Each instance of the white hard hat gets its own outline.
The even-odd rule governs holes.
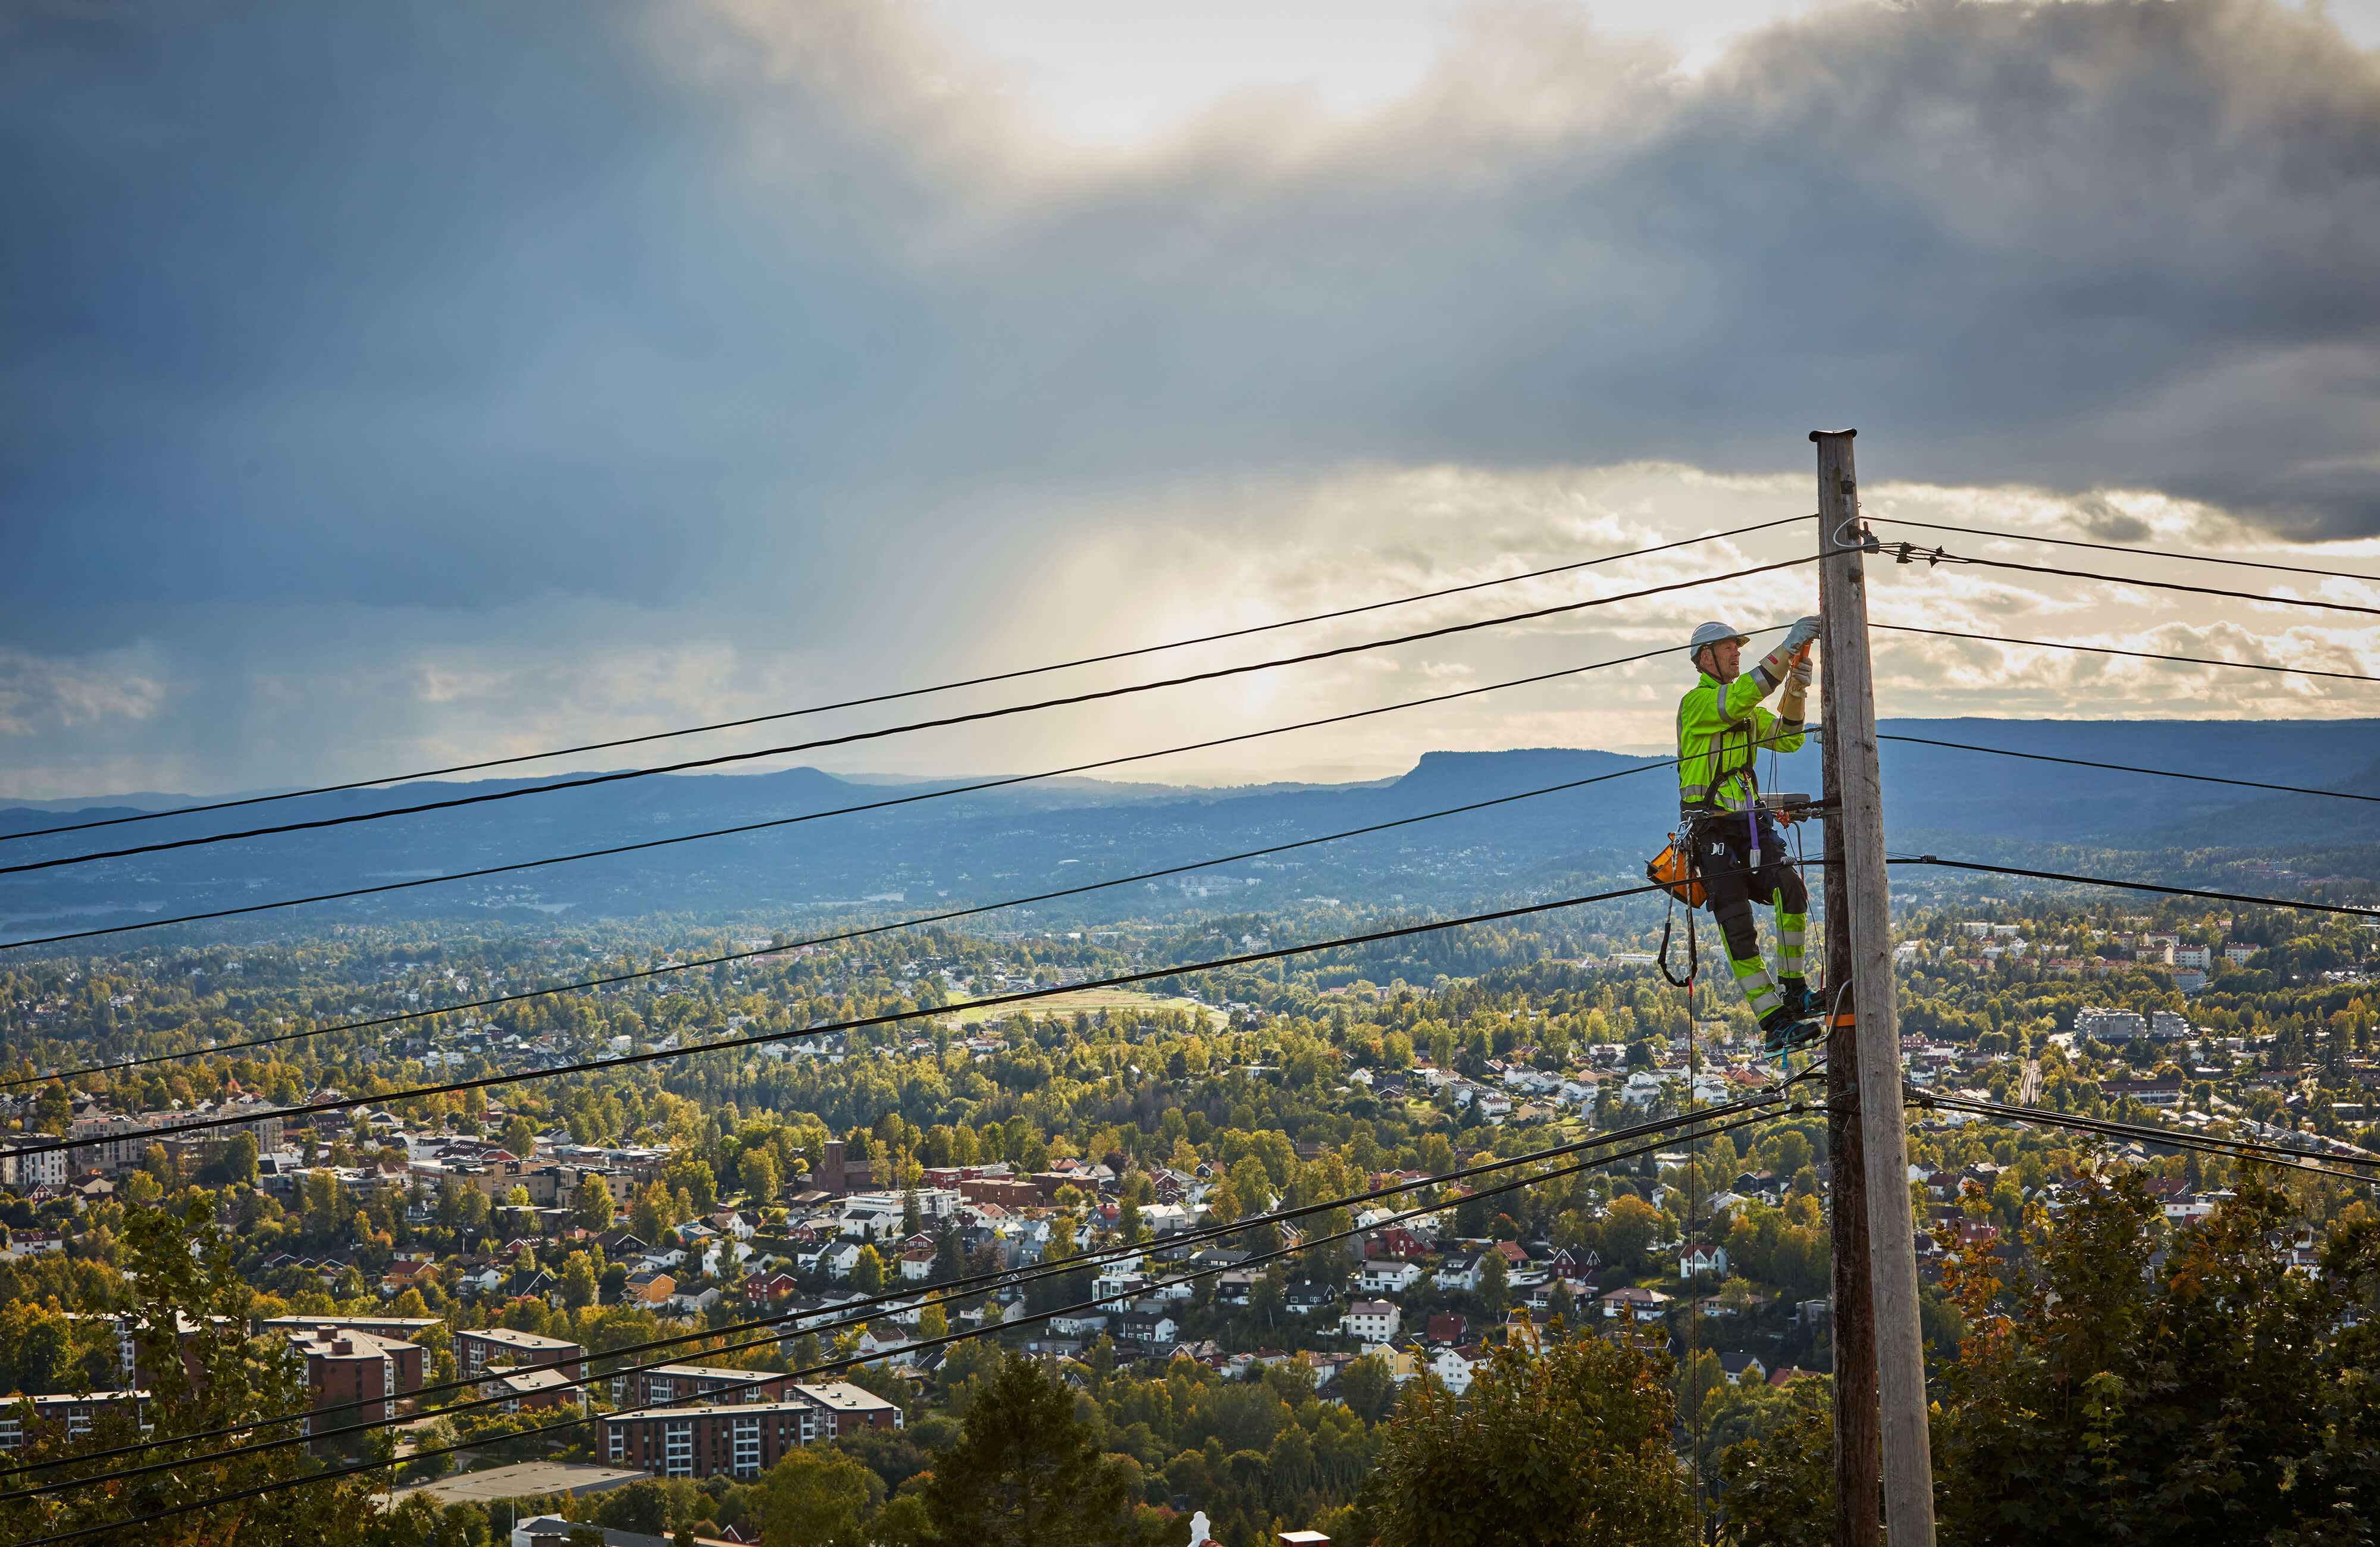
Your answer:
[[[1731,640],[1740,644],[1749,644],[1749,637],[1740,633],[1726,622],[1711,621],[1697,627],[1690,639],[1689,651],[1699,651],[1702,647]]]

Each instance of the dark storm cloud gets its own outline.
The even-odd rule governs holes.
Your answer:
[[[481,644],[622,607],[690,638],[709,617],[768,619],[771,647],[832,650],[860,624],[953,650],[978,615],[965,587],[1046,561],[1111,500],[1221,478],[1306,476],[1350,463],[1536,465],[1666,457],[1720,470],[1803,466],[1804,428],[1856,422],[1869,479],[2163,489],[2302,536],[2380,531],[2380,71],[2318,18],[2248,2],[1845,10],[1753,36],[1698,79],[1546,12],[1496,12],[1409,102],[1345,125],[1259,106],[1220,112],[1160,148],[1097,158],[1037,144],[994,97],[879,6],[728,4],[644,8],[508,5],[16,6],[0,24],[0,506],[7,511],[6,646],[39,663],[150,642],[140,735],[189,739],[195,704],[221,727],[333,608],[357,606],[345,650],[385,618],[395,653],[443,613]],[[524,599],[588,601],[508,624]]]

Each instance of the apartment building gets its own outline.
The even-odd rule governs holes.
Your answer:
[[[331,1323],[285,1332],[285,1346],[293,1358],[303,1360],[316,1416],[308,1419],[305,1431],[311,1436],[356,1424],[389,1421],[396,1417],[396,1398],[422,1384],[425,1353],[421,1346]]]
[[[658,1477],[754,1479],[795,1448],[856,1431],[860,1428],[898,1429],[903,1425],[899,1407],[856,1386],[840,1383],[820,1385],[790,1384],[784,1400],[713,1407],[648,1408],[601,1416],[602,1456],[610,1466],[644,1470]]]
[[[613,1402],[623,1408],[674,1406],[699,1402],[755,1403],[784,1400],[788,1377],[762,1371],[689,1364],[631,1371],[613,1377],[610,1383]]]
[[[466,1378],[478,1378],[498,1365],[519,1368],[553,1367],[574,1379],[583,1373],[584,1347],[574,1343],[501,1328],[485,1328],[455,1333],[454,1348],[459,1372]]]
[[[147,1390],[112,1390],[76,1395],[43,1395],[19,1397],[0,1407],[0,1452],[14,1452],[27,1443],[29,1435],[18,1402],[30,1402],[35,1409],[30,1438],[51,1429],[62,1430],[68,1441],[80,1440],[101,1419],[114,1412],[128,1411],[137,1419],[141,1438],[149,1438],[152,1429],[142,1407],[152,1395]]]

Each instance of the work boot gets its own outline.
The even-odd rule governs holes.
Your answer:
[[[1789,1006],[1781,1005],[1761,1019],[1764,1056],[1780,1059],[1797,1050],[1818,1041],[1822,1033],[1817,1022],[1791,1014]]]
[[[1822,997],[1809,988],[1805,979],[1799,976],[1779,977],[1778,985],[1780,996],[1780,1010],[1795,1019],[1819,1018],[1826,1008]]]

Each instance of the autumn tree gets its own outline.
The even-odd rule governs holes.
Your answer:
[[[2138,1171],[2088,1176],[2054,1226],[2036,1210],[2027,1221],[2015,1270],[1993,1254],[1963,1252],[1946,1277],[1968,1322],[1957,1359],[1944,1374],[1935,1436],[1942,1540],[1951,1544],[2023,1541],[2049,1547],[2101,1547],[2109,1541],[2310,1542],[2360,1540],[2346,1522],[2365,1518],[2380,1481],[2380,1329],[2367,1309],[2380,1283],[2380,1222],[2357,1218],[2332,1228],[2316,1275],[2293,1271],[2283,1248],[2301,1228],[2301,1209],[2266,1173],[2245,1166],[2231,1199],[2204,1224],[2180,1231],[2145,1274],[2163,1212]]]
[[[611,1229],[616,1213],[614,1201],[609,1188],[601,1177],[589,1174],[582,1177],[570,1198],[574,1222],[582,1228],[599,1233]]]
[[[141,1459],[182,1464],[161,1483],[140,1480],[84,1483],[58,1493],[0,1504],[0,1540],[24,1541],[124,1519],[166,1503],[226,1498],[140,1529],[143,1547],[188,1547],[234,1540],[369,1541],[385,1539],[371,1493],[387,1485],[385,1438],[365,1440],[366,1459],[323,1473],[302,1447],[241,1452],[262,1419],[314,1406],[301,1369],[250,1347],[246,1333],[255,1295],[237,1272],[231,1236],[213,1229],[209,1202],[195,1197],[186,1213],[142,1208],[127,1211],[123,1237],[138,1297],[130,1310],[155,1447]],[[79,1434],[37,1427],[11,1457],[18,1464],[48,1462],[137,1442],[141,1437],[129,1415],[108,1414]],[[115,1468],[98,1461],[44,1474],[57,1483]]]
[[[1540,1352],[1510,1344],[1499,1349],[1462,1399],[1429,1383],[1405,1398],[1392,1419],[1366,1499],[1378,1547],[1687,1547],[1694,1536],[1688,1484],[1670,1443],[1675,1409],[1668,1385],[1652,1357],[1635,1346],[1583,1337],[1548,1339]]]

